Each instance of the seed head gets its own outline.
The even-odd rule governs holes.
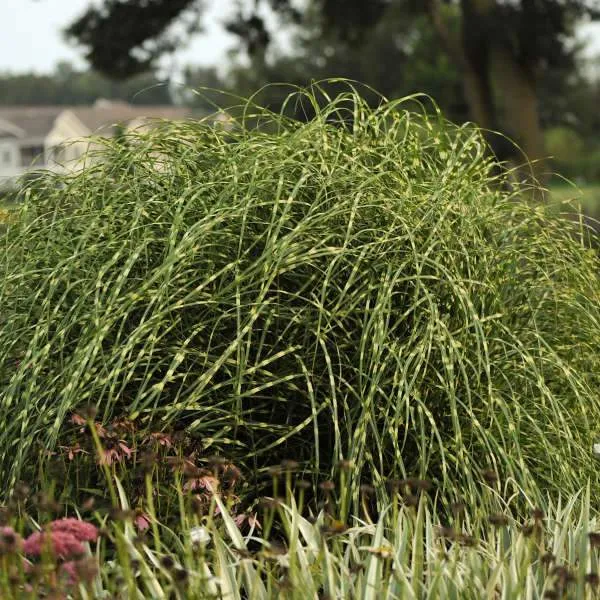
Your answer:
[[[474,547],[476,544],[476,538],[473,536],[466,534],[459,534],[456,539],[462,546],[469,547]]]
[[[367,484],[362,484],[360,487],[360,492],[365,496],[369,497],[375,494],[376,491],[374,486]]]
[[[532,517],[534,521],[538,522],[542,521],[545,517],[545,512],[540,508],[534,508],[532,512]]]
[[[534,526],[529,524],[522,525],[521,530],[521,531],[525,537],[529,537],[533,534],[534,530]]]
[[[305,490],[310,488],[311,486],[310,482],[309,482],[305,480],[297,480],[295,483],[295,487],[300,490]]]
[[[98,408],[92,404],[87,404],[80,412],[83,418],[89,421],[94,421],[98,413]]]
[[[328,481],[321,482],[318,487],[327,494],[331,493],[335,488],[335,485],[333,481],[328,480]]]
[[[18,482],[13,490],[12,499],[18,502],[26,500],[29,496],[30,492],[30,488],[27,484],[23,482]]]
[[[453,528],[444,526],[441,526],[437,528],[437,532],[436,532],[438,537],[450,540],[454,540],[456,536],[456,532]]]
[[[552,553],[548,552],[547,552],[542,555],[541,559],[540,559],[543,565],[547,567],[555,561],[555,557]]]
[[[19,551],[23,544],[22,538],[16,533],[12,527],[6,526],[0,528],[0,555],[7,554]]]
[[[283,472],[291,473],[295,472],[299,469],[299,465],[300,466],[298,462],[294,460],[284,459],[286,460],[282,460],[280,465]]]
[[[488,485],[492,485],[497,482],[499,478],[498,477],[497,473],[492,469],[485,469],[482,474],[484,479]]]
[[[403,502],[405,506],[410,507],[414,507],[418,506],[419,500],[418,496],[411,494],[409,494],[403,498]]]
[[[173,580],[174,578],[176,584],[181,585],[185,584],[187,582],[189,575],[186,569],[180,568],[178,568],[174,570],[173,575]]]
[[[465,513],[466,507],[466,506],[464,502],[455,502],[451,504],[451,510],[454,516],[457,517],[461,516]]]
[[[503,514],[500,513],[496,514],[490,515],[488,519],[491,525],[495,527],[499,527],[506,526],[509,521],[507,516]]]

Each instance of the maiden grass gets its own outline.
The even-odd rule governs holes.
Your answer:
[[[257,471],[282,457],[295,457],[314,475],[328,473],[341,458],[355,464],[348,481],[356,508],[359,483],[412,475],[432,479],[444,490],[474,502],[480,495],[481,470],[490,467],[535,497],[547,491],[574,492],[585,477],[597,492],[599,479],[590,458],[599,420],[600,302],[597,260],[574,224],[526,202],[487,156],[483,138],[475,128],[455,126],[425,112],[412,100],[384,101],[374,110],[352,89],[322,106],[310,91],[300,90],[292,97],[312,104],[316,117],[304,124],[247,103],[231,128],[215,128],[208,122],[165,123],[103,144],[84,170],[64,177],[48,174],[25,189],[23,207],[4,237],[0,265],[0,476],[13,483],[37,466],[40,448],[53,449],[72,410],[94,403],[105,420],[122,414],[150,427],[180,427],[198,436],[210,453],[221,453]]]

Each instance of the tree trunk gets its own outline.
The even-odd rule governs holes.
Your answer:
[[[545,155],[543,134],[540,123],[535,78],[518,63],[510,51],[500,45],[494,45],[492,52],[492,68],[494,84],[504,109],[505,129],[509,137],[517,143],[525,155],[518,162],[530,161],[528,167],[523,169],[525,175],[532,179],[543,183],[545,176]]]
[[[460,41],[451,34],[441,14],[440,0],[426,0],[426,6],[433,25],[449,54],[462,71],[464,92],[472,120],[482,128],[490,145],[500,160],[514,159],[517,164],[530,163],[525,174],[529,180],[543,181],[544,169],[544,151],[543,136],[539,120],[538,104],[534,74],[519,64],[512,51],[497,34],[498,23],[493,22],[497,0],[461,0],[462,34]],[[518,149],[492,132],[501,131],[517,143],[524,155],[519,156]],[[498,111],[498,100],[504,110]]]

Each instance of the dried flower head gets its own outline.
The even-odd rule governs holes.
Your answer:
[[[290,472],[288,473],[294,472],[298,470],[300,465],[297,461],[289,459],[285,459],[283,460],[282,460],[280,465],[283,472]]]
[[[522,534],[526,537],[528,537],[532,535],[534,531],[534,526],[530,524],[525,524],[521,526],[521,530]]]
[[[459,534],[456,538],[459,543],[463,546],[468,547],[474,547],[476,544],[476,539],[474,536],[466,534]]]
[[[408,494],[410,495],[406,495],[403,499],[403,502],[406,507],[414,507],[418,506],[419,502],[419,497],[413,494]]]
[[[499,513],[495,514],[489,516],[488,519],[491,525],[495,527],[502,527],[508,525],[509,521],[508,517],[503,514]]]
[[[23,541],[21,537],[16,533],[12,527],[6,526],[0,528],[0,555],[12,553],[19,551],[22,547]]]
[[[96,405],[88,404],[81,410],[81,415],[85,421],[93,421],[96,417],[98,413],[98,409]]]
[[[554,562],[556,558],[555,555],[550,552],[547,552],[542,555],[540,560],[544,566],[548,566]]]
[[[327,480],[329,481],[324,481],[319,484],[319,488],[324,492],[327,494],[329,494],[335,489],[335,485],[333,481]]]
[[[29,497],[30,491],[30,487],[26,483],[22,482],[18,482],[15,486],[12,495],[12,499],[18,502],[25,500]]]
[[[61,566],[61,570],[68,575],[69,583],[74,584],[79,582],[90,583],[97,575],[99,571],[96,561],[93,557],[86,557],[76,561],[70,561],[64,562]]]
[[[454,540],[457,534],[455,530],[451,527],[443,526],[439,526],[436,531],[438,537],[450,540]]]
[[[370,496],[374,495],[376,491],[374,486],[367,484],[362,484],[360,487],[360,491],[362,495],[366,496]]]
[[[534,521],[538,522],[542,521],[545,517],[545,512],[540,508],[534,508],[532,512],[532,517]]]
[[[450,507],[453,515],[456,517],[462,516],[464,514],[466,510],[466,506],[464,502],[456,502],[452,503]]]
[[[495,470],[494,470],[490,468],[483,471],[482,475],[484,479],[485,482],[489,485],[491,485],[497,482],[499,478]]]
[[[180,585],[184,585],[189,579],[189,575],[187,570],[182,568],[176,568],[173,573],[173,578],[176,584]]]

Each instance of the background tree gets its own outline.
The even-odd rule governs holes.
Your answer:
[[[117,81],[92,70],[77,70],[69,62],[60,62],[53,73],[43,75],[32,73],[19,74],[7,73],[0,73],[0,105],[67,105],[90,104],[99,98],[126,101],[133,104],[171,104],[172,100],[168,83],[161,80],[151,72],[141,74],[122,81]]]
[[[540,119],[539,96],[540,82],[548,69],[572,66],[572,54],[567,43],[579,19],[600,17],[597,0],[306,0],[307,11],[320,17],[322,30],[335,35],[346,44],[360,46],[380,27],[394,21],[393,16],[401,14],[404,20],[403,27],[387,33],[393,39],[410,39],[418,30],[416,16],[424,16],[461,78],[464,95],[471,119],[487,130],[500,130],[517,141],[531,159],[541,159],[545,153]],[[187,32],[198,31],[203,2],[195,0],[105,0],[101,7],[92,7],[67,29],[67,36],[85,46],[87,57],[94,67],[111,76],[123,77],[149,69],[161,54],[175,48],[182,39],[174,34],[172,24],[177,20],[183,21]],[[256,10],[259,0],[245,13],[241,9],[234,20],[227,25],[228,29],[237,34],[250,54],[259,57],[258,66],[265,65],[264,55],[271,37],[263,19]],[[301,15],[292,0],[262,0],[287,22],[299,22]],[[496,147],[500,158],[506,158],[503,147]],[[384,54],[371,66],[376,69]],[[537,169],[539,175],[543,168],[541,161]],[[393,72],[396,65],[391,64],[388,73]]]

